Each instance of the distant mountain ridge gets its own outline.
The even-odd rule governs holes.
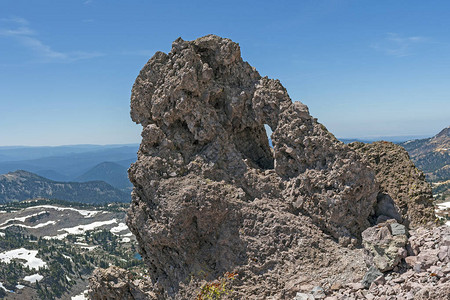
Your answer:
[[[412,160],[419,169],[423,170],[426,175],[428,180],[432,182],[433,188],[433,192],[438,200],[445,200],[450,198],[450,126],[440,131],[440,132],[431,138],[414,140],[409,141],[399,144],[407,150]]]
[[[107,183],[102,181],[92,181],[80,183],[78,182],[61,182],[53,181],[30,172],[19,170],[20,171],[11,172],[0,176],[0,203],[6,203],[14,201],[19,201],[41,197],[46,198],[94,204],[116,202],[129,202],[131,198],[129,194],[119,190]]]
[[[450,179],[450,171],[448,167],[450,164],[450,127],[445,128],[436,135],[430,138],[410,141],[399,144],[406,149],[418,168],[422,169],[426,174],[430,180],[439,180]]]
[[[122,189],[129,190],[130,185],[127,178],[127,170],[131,163],[137,160],[138,143],[129,145],[82,145],[51,147],[0,147],[0,174],[4,174],[18,170],[25,170],[55,181],[78,181],[80,177],[83,181],[100,180],[105,181],[117,188]],[[116,174],[117,178],[113,178],[112,174]],[[100,167],[99,164],[108,163]],[[82,177],[87,175],[87,179]]]
[[[117,163],[111,162],[102,162],[75,179],[75,181],[80,182],[84,182],[96,180],[100,179],[117,188],[122,189],[130,190],[131,192],[132,185],[128,178],[127,172],[127,168]]]
[[[53,146],[0,146],[0,161],[17,161],[38,159],[44,157],[61,156],[78,154],[92,152],[99,152],[117,149],[124,149],[128,148],[137,149],[139,145],[137,144],[116,144],[112,145],[75,145]]]
[[[403,136],[375,136],[367,137],[349,138],[341,137],[337,139],[347,144],[354,142],[373,143],[371,142],[382,141],[386,141],[391,142],[396,144],[400,144],[408,141],[420,139],[424,139],[428,138],[428,136],[418,135],[407,135]]]

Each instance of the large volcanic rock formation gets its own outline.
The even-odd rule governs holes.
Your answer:
[[[152,297],[158,299],[198,299],[212,289],[229,299],[293,299],[299,291],[320,286],[328,290],[337,285],[361,280],[366,270],[363,249],[359,248],[362,233],[376,220],[379,187],[369,163],[362,160],[357,152],[340,142],[309,114],[307,106],[299,102],[293,102],[279,81],[263,77],[241,58],[239,46],[231,40],[209,35],[193,41],[176,40],[169,54],[158,52],[148,62],[141,71],[133,87],[131,99],[131,115],[133,120],[143,126],[142,139],[137,162],[130,167],[129,176],[134,186],[127,222],[139,244],[139,251],[148,266]],[[94,298],[101,294],[103,286],[120,286],[120,291],[106,291],[109,295],[124,294],[127,287],[134,290],[143,283],[120,280],[120,274],[128,276],[126,271],[98,269],[91,283],[90,295]],[[269,145],[264,125],[272,129],[273,150]],[[322,288],[315,288],[314,292],[322,295]]]
[[[132,120],[143,125],[142,140],[137,162],[129,170],[130,179],[135,187],[127,224],[138,239],[141,254],[150,267],[152,278],[164,292],[171,296],[177,295],[181,286],[203,276],[210,281],[227,271],[240,270],[241,282],[259,281],[261,295],[281,295],[286,280],[272,278],[267,274],[284,270],[286,279],[290,272],[287,268],[296,265],[299,272],[306,259],[313,260],[304,246],[318,240],[307,237],[321,234],[316,226],[345,244],[356,244],[361,232],[369,226],[368,221],[378,191],[373,171],[360,161],[356,153],[340,142],[309,114],[307,107],[299,102],[292,102],[280,81],[260,76],[258,72],[241,58],[239,46],[231,40],[209,35],[190,42],[179,39],[175,41],[170,54],[156,53],[141,71],[133,87],[131,101]],[[273,151],[269,146],[264,123],[272,129]],[[326,252],[326,244],[307,247]],[[244,294],[252,291],[239,291]]]

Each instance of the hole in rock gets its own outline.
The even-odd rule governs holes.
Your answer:
[[[271,128],[268,124],[264,124],[265,129],[268,141],[270,147],[273,148],[272,139],[271,141],[271,136],[273,132]]]
[[[234,143],[238,151],[242,153],[244,157],[250,160],[257,166],[262,169],[274,169],[274,161],[272,151],[269,144],[269,140],[266,131],[265,126],[258,126],[253,128],[247,127],[240,131],[236,133]]]

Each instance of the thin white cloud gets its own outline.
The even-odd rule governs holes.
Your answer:
[[[422,43],[427,41],[426,37],[418,36],[402,36],[396,33],[387,33],[384,39],[372,44],[371,47],[376,50],[380,51],[388,55],[393,56],[400,57],[409,56],[413,54],[413,50],[415,46]]]
[[[9,18],[4,18],[0,19],[1,23],[5,23],[13,26],[14,28],[13,29],[9,28],[0,28],[0,36],[16,36],[33,35],[34,33],[28,26],[28,21],[22,18],[16,17],[13,17]]]
[[[27,20],[23,18],[19,17],[12,17],[8,18],[0,18],[0,21],[5,22],[10,22],[19,24],[23,25],[27,25],[29,24]]]
[[[68,55],[64,53],[55,51],[51,49],[51,47],[42,43],[41,41],[34,37],[28,36],[22,36],[18,37],[19,41],[25,46],[32,50],[37,54],[42,57],[49,59],[60,59],[64,60],[68,58]]]
[[[102,53],[96,52],[86,52],[80,51],[64,52],[56,51],[50,46],[46,44],[37,37],[37,33],[29,27],[29,23],[26,19],[15,17],[9,18],[0,19],[1,23],[0,32],[0,37],[12,38],[33,52],[37,56],[47,62],[70,62],[85,59],[95,58],[103,55]]]

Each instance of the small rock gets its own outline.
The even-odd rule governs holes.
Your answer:
[[[359,299],[363,299],[365,298],[363,292],[362,294],[361,290],[358,290],[355,294],[356,298]]]
[[[397,254],[398,252],[398,256],[401,258],[403,258],[407,257],[407,250],[404,248],[399,248]]]
[[[391,231],[393,236],[400,235],[406,235],[407,231],[406,232],[406,227],[404,225],[396,223],[391,223],[393,224],[390,224]]]
[[[409,267],[413,267],[417,262],[417,256],[409,256],[405,258],[405,261],[408,266]]]
[[[421,272],[422,268],[422,265],[420,263],[416,263],[415,265],[414,263],[413,270],[417,273]]]
[[[382,275],[382,274],[376,267],[372,266],[368,269],[368,270],[364,276],[363,280],[361,282],[364,288],[368,288],[375,279]]]
[[[332,291],[336,291],[341,289],[342,288],[342,284],[338,282],[334,283],[333,283],[330,288]]]
[[[417,261],[422,264],[423,269],[427,269],[431,266],[436,264],[439,260],[438,256],[439,250],[440,249],[426,249],[428,250],[421,251],[421,252],[417,257]]]
[[[315,300],[314,296],[310,294],[302,293],[298,292],[293,300]]]
[[[392,280],[394,283],[401,283],[405,282],[405,278],[399,277],[400,278],[396,278]]]
[[[449,248],[448,246],[444,246],[439,249],[438,257],[440,261],[444,261],[447,256],[448,258]]]
[[[386,283],[386,281],[383,275],[381,275],[379,276],[372,282],[378,285],[382,285]]]
[[[369,293],[365,295],[365,297],[367,300],[371,300],[375,299],[375,296],[373,294]]]
[[[314,299],[324,299],[326,297],[325,292],[323,288],[319,286],[315,286],[311,291],[311,293],[314,297]]]
[[[361,283],[357,282],[359,283],[352,283],[348,284],[349,287],[354,291],[355,291],[365,288],[365,286]]]

